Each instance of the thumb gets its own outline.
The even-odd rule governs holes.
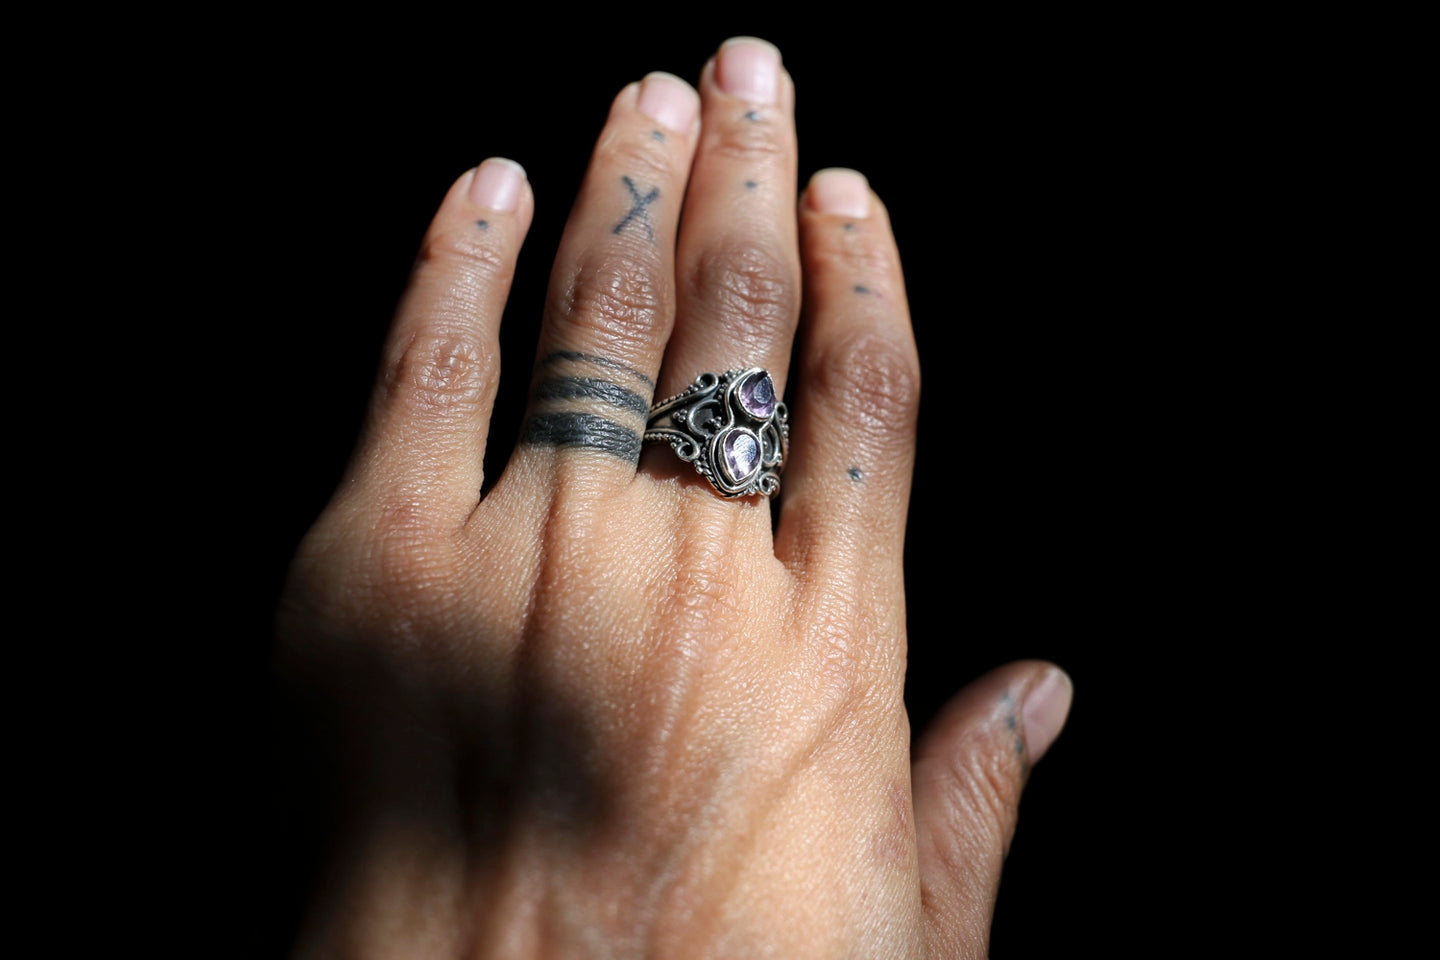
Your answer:
[[[1014,834],[1021,792],[1031,766],[1045,753],[1062,728],[1073,698],[1070,678],[1055,665],[1039,661],[1023,661],[1003,666],[976,680],[949,701],[917,744],[912,771],[919,863],[927,932],[934,956],[982,958],[988,955],[988,938],[1003,861]]]

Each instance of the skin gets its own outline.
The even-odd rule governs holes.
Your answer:
[[[793,80],[781,68],[773,98],[730,92],[723,50],[703,68],[690,123],[676,94],[660,120],[644,112],[645,84],[630,84],[614,100],[559,248],[545,305],[526,425],[506,470],[487,489],[481,468],[500,367],[498,327],[535,198],[524,182],[507,210],[476,201],[474,169],[457,179],[435,215],[385,346],[365,428],[345,480],[297,553],[279,612],[277,673],[286,697],[296,807],[322,827],[323,853],[294,953],[301,957],[985,957],[998,882],[1026,774],[1063,724],[1069,682],[1050,664],[1023,661],[994,671],[957,695],[914,748],[903,700],[906,630],[902,556],[921,382],[898,255],[882,201],[870,192],[867,216],[827,212],[816,188],[798,190]],[[764,366],[793,414],[780,498],[723,498],[664,445],[640,443],[647,405],[686,389],[698,372]]]

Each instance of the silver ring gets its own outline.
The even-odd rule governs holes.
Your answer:
[[[777,398],[772,377],[761,367],[730,370],[724,374],[702,373],[686,391],[651,406],[643,440],[668,442],[681,459],[691,463],[723,497],[740,497],[758,493],[769,497],[777,494],[788,449],[788,409]]]

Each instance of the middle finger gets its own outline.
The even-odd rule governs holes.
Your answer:
[[[701,373],[760,366],[771,372],[777,392],[782,392],[799,311],[800,281],[796,215],[797,167],[793,84],[782,65],[779,49],[757,38],[735,38],[724,43],[701,77],[702,115],[701,136],[688,189],[677,251],[677,313],[656,396],[665,398],[685,389]]]

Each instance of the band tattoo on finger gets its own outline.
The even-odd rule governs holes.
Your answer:
[[[536,415],[527,422],[521,441],[530,445],[593,449],[610,454],[638,466],[642,438],[639,433],[616,422],[594,414],[575,412],[562,412]]]
[[[557,400],[596,400],[615,407],[633,412],[643,418],[648,414],[648,402],[644,397],[614,383],[596,377],[554,377],[541,382],[536,390],[536,401]]]
[[[548,373],[535,384],[532,399],[533,413],[522,431],[521,443],[539,446],[594,449],[637,465],[642,443],[641,429],[649,410],[649,396],[655,385],[649,376],[621,361],[577,351],[559,350],[547,353],[538,365]],[[619,372],[645,385],[642,393],[595,373],[595,367]],[[634,428],[604,414],[606,408],[622,411],[624,417],[634,417]]]
[[[560,361],[575,361],[599,365],[623,371],[645,384],[653,390],[656,384],[648,375],[624,363],[608,358],[576,351],[557,350],[547,354],[541,361],[542,365],[548,366]]]
[[[632,207],[614,227],[612,232],[618,235],[630,224],[637,221],[644,227],[648,238],[654,243],[655,234],[646,208],[659,197],[659,187],[653,187],[643,197],[630,176],[622,176],[622,180],[632,199]]]

